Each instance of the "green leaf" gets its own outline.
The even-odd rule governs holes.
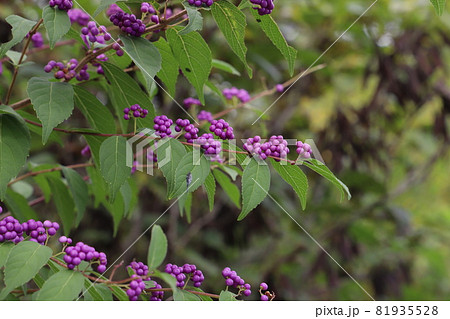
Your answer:
[[[175,96],[176,91],[176,85],[179,73],[179,65],[178,61],[174,56],[171,50],[169,43],[165,39],[161,37],[158,41],[153,43],[158,49],[161,55],[162,60],[161,69],[156,75],[163,81],[166,86],[168,91],[171,96]]]
[[[222,32],[225,38],[235,54],[236,54],[246,67],[249,77],[252,78],[252,70],[248,65],[246,58],[247,50],[244,40],[245,36],[246,22],[245,14],[234,5],[227,1],[216,1],[212,6],[212,14],[219,28]]]
[[[23,53],[11,50],[9,50],[6,52],[6,56],[9,57],[14,66],[18,66],[20,58],[22,54]],[[22,63],[26,60],[27,56],[25,54]]]
[[[60,217],[63,225],[64,233],[67,237],[69,234],[71,229],[74,225],[76,216],[74,212],[75,206],[74,202],[67,188],[61,180],[53,177],[49,177],[48,180],[50,188],[52,192],[54,202],[57,209],[58,214]]]
[[[132,151],[131,147],[127,142],[125,138],[121,136],[113,136],[105,140],[101,145],[99,153],[100,163],[100,169],[103,177],[109,187],[111,201],[113,201],[117,192],[129,177],[131,174],[131,167],[127,167],[127,156],[132,156]]]
[[[3,242],[1,243],[0,244],[0,268],[2,268],[5,264],[11,251],[14,246],[14,244],[10,242]]]
[[[167,32],[167,37],[173,53],[176,59],[178,60],[184,75],[194,87],[200,100],[204,104],[205,102],[203,88],[205,83],[208,79],[212,65],[212,53],[202,36],[196,32],[192,32],[181,36],[175,29],[169,29]]]
[[[87,167],[86,170],[89,176],[90,180],[90,186],[89,184],[90,193],[94,195],[94,208],[98,208],[101,202],[106,204],[110,203],[106,200],[107,196],[107,190],[108,188],[106,183],[101,175],[99,169],[92,167]]]
[[[73,96],[74,95],[72,86],[68,83],[56,82],[49,82],[48,79],[33,77],[28,82],[27,91],[37,115],[43,126],[42,141],[44,145],[53,129],[53,128],[68,118],[72,113],[74,105]]]
[[[123,120],[123,109],[134,104],[138,104],[149,111],[145,119],[140,118],[136,120],[138,128],[146,128],[153,127],[153,120],[155,113],[153,105],[148,97],[141,89],[135,80],[130,76],[118,67],[105,61],[102,65],[106,77],[111,84],[109,87],[110,96],[122,129],[122,132],[126,132],[126,128],[128,127],[128,121]]]
[[[123,291],[120,287],[113,285],[111,285],[110,288],[111,289],[114,296],[120,301],[129,301],[129,297],[127,295],[124,290]]]
[[[174,191],[169,195],[169,199],[177,197],[181,195],[188,190],[189,192],[193,192],[199,187],[203,184],[208,175],[210,171],[210,161],[203,155],[198,158],[195,158],[194,152],[190,152],[183,157],[179,163],[175,173],[175,184]],[[188,180],[190,180],[189,186],[188,184]],[[189,178],[188,174],[191,174]]]
[[[306,176],[303,172],[298,166],[289,164],[284,165],[278,162],[271,158],[271,162],[273,167],[284,180],[290,185],[291,185],[294,190],[297,194],[300,200],[303,210],[306,208],[307,197],[308,185],[308,181]]]
[[[204,184],[206,191],[208,199],[209,206],[209,210],[212,211],[214,207],[214,198],[216,190],[216,183],[213,175],[210,171],[210,173],[206,179]]]
[[[206,295],[195,295],[201,299],[201,301],[212,301],[214,300],[210,297]],[[201,289],[196,287],[188,286],[187,285],[187,289],[191,291],[194,291],[203,293],[205,292]]]
[[[177,289],[176,284],[177,283],[176,279],[172,276],[164,272],[161,272],[155,269],[153,272],[152,277],[156,277],[161,279],[169,285],[172,290],[176,290]]]
[[[150,88],[155,82],[154,78],[161,68],[162,59],[160,54],[157,48],[149,41],[145,39],[140,37],[128,36],[120,36],[120,38],[124,44],[124,48],[127,53],[135,63],[135,64],[142,72],[147,83],[147,88]]]
[[[241,73],[235,68],[230,64],[221,60],[213,59],[212,62],[212,67],[216,68],[223,71],[230,73],[234,75],[241,76]]]
[[[200,11],[195,8],[191,6],[186,2],[183,3],[183,4],[187,12],[189,20],[188,24],[178,33],[181,35],[187,34],[194,31],[198,31],[202,30],[203,26],[203,18]]]
[[[217,169],[213,171],[215,177],[217,181],[228,196],[232,201],[239,209],[241,208],[240,201],[240,191],[238,187],[233,183],[231,181],[224,173]]]
[[[310,159],[307,161],[303,162],[303,166],[304,165],[308,167],[328,180],[333,184],[340,189],[341,193],[341,200],[347,193],[347,197],[349,201],[351,198],[351,194],[347,186],[334,175],[325,164],[315,159]]]
[[[13,216],[21,222],[25,222],[30,219],[35,219],[35,220],[39,219],[35,211],[30,207],[26,198],[20,194],[8,188],[6,194],[5,200],[4,201],[9,210],[11,211]]]
[[[155,269],[159,267],[162,263],[166,257],[168,244],[167,239],[162,229],[159,225],[154,225],[152,229],[150,243],[148,251],[147,264],[150,269]]]
[[[52,255],[52,251],[49,247],[30,241],[22,241],[11,249],[7,260],[5,264],[4,279],[6,287],[0,294],[0,299],[2,299],[11,291],[15,288],[20,286],[26,283],[33,278],[46,263]]]
[[[34,21],[28,20],[19,16],[15,15],[10,15],[5,19],[12,27],[12,38],[10,41],[5,43],[0,46],[0,57],[3,57],[7,51],[23,40],[28,33],[33,27],[37,23]]]
[[[4,200],[8,182],[17,175],[25,163],[29,153],[30,145],[30,135],[27,127],[23,124],[23,120],[19,120],[16,116],[7,114],[0,114],[0,200]]]
[[[88,121],[91,126],[95,129],[102,133],[108,134],[112,134],[116,132],[116,128],[114,119],[111,113],[108,108],[101,103],[95,96],[85,89],[79,86],[73,86],[74,94],[74,103],[80,110]]]
[[[83,288],[85,278],[80,272],[71,270],[61,270],[55,274],[50,277],[44,284],[41,290],[38,291],[36,300],[41,301],[71,301],[77,298],[79,294]]]
[[[55,7],[46,6],[43,10],[42,15],[44,22],[45,28],[46,28],[49,40],[50,49],[53,49],[55,43],[65,35],[70,29],[71,25],[69,17],[66,11],[60,10]]]
[[[180,289],[179,290],[178,288],[173,291],[173,297],[174,301],[200,301],[200,298],[194,294],[190,292]]]
[[[85,134],[87,135],[83,135],[87,142],[90,148],[91,154],[94,161],[96,167],[100,167],[100,155],[99,155],[101,144],[108,138],[100,136],[96,135],[91,135]]]
[[[86,182],[83,179],[76,171],[72,169],[67,167],[63,167],[62,171],[66,179],[76,207],[77,211],[77,215],[75,221],[75,226],[77,227],[81,221],[84,215],[88,200],[88,194]]]
[[[167,195],[171,194],[174,190],[175,186],[175,177],[176,169],[178,165],[182,159],[186,154],[186,150],[183,144],[181,144],[178,140],[171,138],[164,138],[158,142],[157,153],[158,163],[158,167],[162,172],[168,184],[167,189]]]
[[[237,301],[236,297],[237,295],[229,291],[222,290],[220,294],[219,301]]]
[[[430,1],[434,7],[436,11],[436,13],[440,16],[442,16],[443,13],[445,8],[446,2],[446,0],[430,0]]]
[[[297,54],[297,50],[287,44],[287,42],[285,39],[276,23],[270,15],[266,15],[260,16],[256,10],[251,10],[252,13],[258,24],[267,36],[278,49],[284,57],[288,62],[290,75],[292,76],[293,72],[294,72],[295,62]]]
[[[90,283],[92,282],[87,279],[85,279],[84,284],[85,289],[84,292],[84,300],[101,301],[113,301],[112,293],[110,289],[105,284],[101,284],[95,283],[97,284]]]
[[[239,174],[240,177],[241,176],[242,176],[243,171],[236,166],[232,166],[221,164],[219,163],[218,165],[220,169],[227,173],[231,178],[234,182]]]
[[[113,218],[113,222],[114,226],[113,231],[114,238],[117,234],[120,224],[122,220],[125,216],[125,204],[124,199],[122,195],[122,192],[117,193],[117,194],[112,202],[105,201],[103,203],[112,216]],[[122,189],[126,184],[125,182],[120,189]]]
[[[270,171],[268,165],[263,161],[258,161],[253,158],[250,162],[246,167],[243,173],[242,182],[242,210],[238,218],[238,222],[243,219],[257,206],[262,202],[267,195],[270,187]]]
[[[39,273],[38,273],[33,277],[33,281],[35,282],[39,289],[44,285],[45,281]]]

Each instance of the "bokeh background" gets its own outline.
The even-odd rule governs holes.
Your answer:
[[[226,118],[234,127],[238,138],[279,134],[295,139],[313,139],[327,165],[351,190],[353,199],[340,201],[339,191],[312,171],[305,169],[310,185],[307,208],[303,212],[293,190],[275,173],[272,177],[271,194],[329,253],[349,273],[377,300],[450,300],[450,155],[449,151],[450,97],[450,16],[447,9],[439,18],[428,0],[409,0],[395,1],[379,0],[316,64],[323,68],[301,79],[254,125],[250,125],[278,96],[268,96],[253,102],[251,107],[229,113]],[[179,215],[178,205],[174,205],[158,222],[166,232],[169,242],[169,252],[166,262],[196,264],[205,274],[204,291],[218,292],[225,286],[220,273],[225,266],[230,266],[255,286],[262,281],[267,282],[279,300],[366,300],[370,299],[348,275],[307,236],[275,202],[268,198],[242,222],[235,221],[240,211],[218,186],[214,210],[209,212],[205,191],[194,193],[191,224]],[[273,15],[290,44],[299,51],[296,67],[297,74],[306,69],[371,5],[372,1],[333,0],[328,1],[278,0]],[[92,202],[80,226],[70,236],[107,252],[110,261],[114,260],[171,204],[165,200],[166,185],[161,173],[151,177],[139,172],[134,175],[133,185],[138,191],[131,216],[122,222],[115,238],[111,214],[103,206],[95,207]],[[254,94],[289,79],[286,61],[265,36],[247,10],[249,27],[246,36],[249,63],[254,70],[253,80],[247,77],[242,65],[226,44],[210,14],[206,11],[203,34],[211,48],[214,57],[231,63],[242,72],[242,77],[216,71],[209,79],[220,88],[235,86]],[[79,153],[86,143],[82,137],[62,135],[43,149],[39,135],[35,134],[30,162],[34,165],[45,163],[73,164],[87,161]],[[42,69],[49,59],[68,59],[82,56],[83,51],[79,43],[36,53],[28,58],[35,63],[22,67],[14,95],[17,100],[25,96],[26,81],[33,75],[45,76]],[[9,32],[3,18],[13,13],[38,20],[40,11],[34,1],[0,1],[1,41],[6,41]],[[167,96],[160,92],[155,98],[156,111],[178,118],[182,113]],[[122,257],[126,264],[134,258],[145,261],[149,239],[149,232]],[[30,179],[14,187],[30,201],[42,195],[35,180]],[[58,218],[53,203],[41,203],[31,208],[44,218]],[[209,92],[205,109],[215,113],[227,108],[218,97]],[[179,102],[195,93],[187,82],[180,78],[176,98]],[[0,94],[4,95],[11,76],[11,67],[4,63],[0,84]],[[94,78],[88,85],[105,103],[109,103],[102,87]],[[80,114],[76,113],[66,126],[81,127],[86,124]],[[78,1],[92,13],[99,1]],[[109,26],[106,16],[100,14],[99,21]]]

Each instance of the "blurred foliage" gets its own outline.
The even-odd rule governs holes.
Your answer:
[[[235,222],[239,211],[219,187],[213,212],[208,212],[206,193],[195,192],[191,225],[180,214],[175,204],[159,221],[169,238],[169,256],[165,262],[197,264],[205,273],[204,291],[217,292],[224,286],[219,271],[229,265],[255,286],[265,280],[280,300],[367,300],[369,296],[289,217],[287,212],[318,241],[328,253],[376,299],[431,300],[450,298],[450,251],[448,247],[450,223],[449,143],[450,83],[449,73],[450,49],[450,14],[447,10],[438,18],[428,0],[379,1],[330,48],[331,44],[371,5],[372,1],[337,0],[327,1],[284,0],[277,2],[273,15],[292,46],[299,50],[297,73],[308,68],[325,50],[329,49],[316,64],[325,64],[325,68],[302,78],[272,107],[265,118],[250,126],[260,113],[247,109],[231,112],[227,118],[234,127],[238,138],[261,135],[283,134],[285,138],[313,139],[328,166],[349,186],[353,196],[351,201],[338,202],[339,194],[324,180],[307,171],[311,189],[307,209],[303,212],[293,190],[279,178],[273,179],[272,195],[286,211],[269,198],[242,222]],[[110,260],[115,260],[169,205],[165,200],[165,183],[161,174],[151,177],[138,172],[134,179],[140,191],[137,205],[130,219],[121,224],[117,237],[113,237],[112,217],[103,209],[91,207],[72,236],[108,253]],[[249,64],[255,70],[253,79],[247,78],[242,64],[227,46],[209,13],[205,14],[204,34],[215,58],[229,62],[241,71],[242,76],[216,72],[210,80],[220,88],[234,86],[247,89],[254,94],[288,79],[287,62],[262,34],[248,11],[249,28],[246,37]],[[86,142],[79,136],[62,136],[63,150],[51,144],[43,153],[39,135],[34,135],[31,161],[36,164],[53,162],[66,165],[83,161],[80,153]],[[45,76],[41,68],[50,58],[61,59],[81,55],[79,44],[36,53],[33,64],[22,66],[15,96],[25,95],[26,81],[32,75]],[[34,1],[16,1],[0,5],[1,19],[14,12],[37,20]],[[157,112],[178,116],[181,111],[162,91],[155,96]],[[145,260],[150,233],[148,233],[122,257],[127,263],[132,258]],[[213,113],[222,110],[223,102],[213,94],[207,94],[207,109]],[[194,90],[182,79],[177,88],[176,100],[194,95]],[[34,207],[40,216],[55,217],[55,208],[47,203]],[[252,107],[263,111],[279,96],[271,96],[255,101]],[[5,64],[0,88],[2,96],[11,77],[11,68]],[[78,1],[93,13],[98,1]],[[23,190],[30,200],[41,195],[24,186]],[[101,13],[99,22],[107,23],[105,15]],[[2,43],[5,38],[2,20]],[[106,102],[108,97],[97,95]]]

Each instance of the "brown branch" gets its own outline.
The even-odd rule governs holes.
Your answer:
[[[5,104],[8,104],[9,102],[13,87],[15,83],[20,65],[22,62],[29,45],[31,41],[32,35],[34,35],[39,27],[43,21],[42,17],[31,30],[28,35],[28,38],[23,48],[17,65],[15,68],[11,83],[8,90],[5,101]]]

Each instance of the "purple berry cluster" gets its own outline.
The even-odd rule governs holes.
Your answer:
[[[151,294],[152,295],[149,300],[152,301],[162,301],[162,299],[164,296],[164,291],[152,291]],[[155,283],[155,287],[152,288],[156,289],[160,289],[163,287],[155,281],[152,281]]]
[[[287,154],[289,153],[288,143],[281,135],[277,136],[273,135],[268,141],[263,143],[260,136],[256,136],[252,138],[247,139],[246,143],[243,146],[244,149],[249,152],[253,155],[259,155],[260,159],[264,160],[268,157],[276,157],[275,161],[280,161],[280,158],[284,159],[287,158]]]
[[[73,9],[68,10],[68,14],[71,24],[77,23],[81,26],[85,26],[88,24],[90,17],[89,15],[82,10],[77,8]]]
[[[44,42],[42,34],[39,32],[35,32],[31,37],[31,41],[33,45],[35,48],[39,48],[43,46]],[[27,34],[27,39],[29,36],[29,34]]]
[[[105,26],[101,26],[97,27],[96,23],[93,21],[89,21],[87,25],[81,29],[81,36],[85,44],[89,47],[91,47],[90,43],[91,44],[98,43],[103,44],[107,41],[111,40],[111,36],[107,31],[106,27]]]
[[[213,3],[215,1],[211,0],[188,0],[188,3],[191,5],[198,7],[204,6],[205,7],[210,7]]]
[[[73,269],[77,266],[83,261],[94,263],[98,264],[97,269],[98,272],[102,273],[106,271],[107,259],[106,254],[102,252],[98,252],[92,247],[82,242],[78,242],[75,246],[69,246],[65,248],[66,255],[62,258],[67,264],[68,269]],[[69,243],[68,240],[71,239],[64,236],[58,240],[62,243]]]
[[[60,10],[68,11],[68,10],[72,8],[73,5],[72,0],[50,0],[49,2],[49,6],[51,7],[55,7],[55,6]]]
[[[44,245],[49,237],[55,235],[57,231],[60,227],[58,223],[47,220],[43,222],[39,221],[35,221],[34,219],[31,219],[26,222],[22,223],[23,232],[27,235],[31,237],[30,240],[38,243]]]
[[[220,156],[220,154],[222,150],[222,143],[219,141],[214,139],[214,138],[213,134],[209,133],[205,133],[196,140],[195,139],[195,143],[201,145],[201,148],[205,151],[205,155],[210,158],[211,161],[222,162],[223,162],[223,160]]]
[[[11,216],[7,216],[7,217],[0,221],[0,243],[6,241],[10,241],[16,244],[24,239],[23,236],[23,227],[18,220]],[[0,211],[1,213],[2,209],[0,206]]]
[[[310,145],[309,144],[298,141],[296,144],[297,147],[296,151],[299,155],[302,158],[306,159],[310,159],[312,154],[312,150]]]
[[[156,13],[156,11],[152,5],[146,2],[142,2],[144,3],[141,3],[141,6],[140,11],[143,13],[148,13],[152,14]]]
[[[198,135],[199,129],[197,128],[192,124],[190,122],[188,119],[177,119],[175,123],[176,124],[175,129],[176,132],[180,132],[184,129],[185,132],[184,137],[187,141],[189,143],[191,143],[198,138]]]
[[[260,285],[260,287],[259,291],[261,295],[260,300],[263,301],[269,301],[269,298],[270,292],[266,291],[268,290],[268,285],[264,282],[263,281]]]
[[[211,112],[208,112],[203,110],[199,112],[197,116],[198,120],[201,121],[205,120],[209,122],[211,122],[213,121],[213,117]]]
[[[244,89],[238,89],[235,87],[233,87],[229,89],[228,88],[223,90],[222,92],[226,99],[230,100],[234,97],[236,97],[243,103],[249,102],[251,98],[249,93]]]
[[[110,16],[110,20],[113,24],[117,26],[124,32],[128,34],[133,36],[140,37],[145,31],[145,24],[141,20],[137,19],[135,15],[122,12],[118,11]]]
[[[121,47],[116,41],[114,44],[113,42],[112,48],[116,51],[116,55],[119,56],[123,56],[124,52],[121,48]]]
[[[241,277],[237,275],[236,271],[231,270],[230,267],[225,267],[222,272],[222,276],[224,277],[226,285],[229,287],[234,287],[239,289],[239,294],[242,292],[244,296],[249,296],[251,293],[251,285],[247,283],[245,283],[245,280],[241,278]]]
[[[204,276],[201,270],[198,270],[194,264],[185,264],[182,266],[178,266],[174,264],[168,263],[165,268],[165,272],[173,276],[177,281],[177,287],[181,288],[185,286],[187,282],[191,279],[193,282],[194,287],[200,287],[204,280]]]
[[[130,287],[126,292],[131,302],[132,301],[137,301],[139,296],[145,289],[145,281],[150,280],[150,277],[147,277],[148,273],[148,266],[140,262],[133,261],[128,267],[132,273],[131,278],[136,278],[130,282],[129,287]]]
[[[187,109],[189,109],[192,105],[196,105],[200,106],[202,105],[200,100],[190,97],[188,98],[186,98],[183,102],[184,107]]]
[[[149,148],[147,150],[147,154],[146,156],[148,161],[151,162],[156,163],[157,161],[157,155],[155,151]]]
[[[45,72],[49,73],[56,68],[57,70],[54,75],[56,79],[60,79],[64,78],[67,81],[75,77],[78,81],[89,80],[89,74],[87,70],[88,65],[84,65],[82,69],[80,70],[78,74],[75,72],[75,68],[76,68],[78,64],[78,60],[72,58],[66,65],[61,62],[56,62],[52,60],[48,62],[48,63],[44,68]]]
[[[154,127],[153,127],[156,132],[156,134],[162,138],[166,137],[167,136],[171,136],[172,132],[170,128],[173,123],[173,121],[166,116],[164,115],[160,115],[162,116],[156,116],[154,119]]]
[[[221,119],[217,120],[215,120],[211,121],[211,124],[209,128],[210,131],[223,140],[232,139],[236,138],[235,137],[233,133],[233,129],[225,120]]]
[[[122,117],[126,120],[130,120],[131,116],[135,118],[144,118],[147,116],[148,112],[148,110],[141,107],[137,104],[135,104],[130,107],[124,108],[123,113],[124,111],[124,117]]]
[[[259,14],[260,15],[264,15],[269,14],[273,11],[274,7],[274,3],[272,2],[275,0],[250,0],[250,3],[261,6],[259,8],[257,7],[253,7],[253,9],[257,10]]]
[[[108,8],[106,12],[106,14],[109,18],[112,15],[117,14],[115,13],[122,12],[122,13],[124,12],[118,5],[114,3],[115,4],[111,4]]]
[[[98,68],[97,69],[96,72],[99,74],[104,74],[104,71],[102,67],[100,62],[104,62],[108,61],[108,57],[104,54],[99,54],[101,55],[96,56],[95,60],[92,62],[90,63],[94,66]],[[93,54],[94,53],[98,50],[93,50]]]

